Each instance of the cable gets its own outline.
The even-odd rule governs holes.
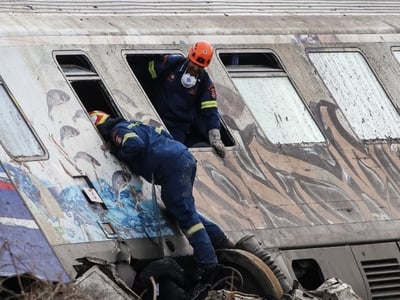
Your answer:
[[[152,285],[153,291],[153,300],[156,300],[157,298],[157,289],[156,282],[153,276],[150,276],[149,279]]]
[[[229,272],[231,273],[223,277],[221,277],[217,280],[212,283],[211,289],[214,290],[218,288],[219,287],[224,288],[224,285],[229,286],[229,290],[231,291],[235,290],[239,290],[243,287],[244,283],[244,280],[242,274],[236,269],[232,267],[228,266],[223,266],[222,270],[218,270],[217,276],[218,278],[218,273],[222,273]]]

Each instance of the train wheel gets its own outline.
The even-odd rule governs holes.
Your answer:
[[[244,250],[234,249],[222,249],[217,251],[220,264],[225,266],[223,274],[218,274],[219,281],[215,282],[215,288],[222,288],[233,291],[235,290],[241,292],[266,296],[272,296],[279,299],[283,296],[283,290],[276,276],[266,264],[259,258],[253,254]]]

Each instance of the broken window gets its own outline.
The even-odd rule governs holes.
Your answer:
[[[324,142],[324,138],[318,127],[312,118],[310,113],[294,88],[282,66],[274,54],[266,52],[220,52],[219,56],[231,78],[249,108],[268,139],[275,144],[284,144],[317,143]]]
[[[316,260],[309,258],[311,259],[301,259],[293,260],[292,265],[293,271],[297,279],[303,288],[310,290],[314,290],[318,288],[325,280],[323,274],[319,265]]]
[[[0,120],[2,120],[2,125],[0,128],[0,142],[3,147],[11,156],[17,160],[32,160],[45,158],[44,157],[46,153],[33,131],[28,124],[25,118],[13,100],[2,79],[0,77]]]
[[[361,140],[370,140],[392,138],[400,138],[400,117],[392,103],[361,53],[354,51],[346,52],[310,52],[309,56],[317,71],[346,118],[354,132]]]
[[[155,82],[141,76],[142,71],[147,69],[148,62],[152,59],[159,55],[166,54],[166,53],[153,54],[127,54],[126,58],[129,65],[142,87],[144,91],[152,103],[156,107],[153,102],[152,92],[158,88]],[[229,131],[224,121],[220,116],[221,130],[221,139],[225,146],[234,146],[235,142],[232,135]],[[202,144],[202,145],[209,146],[208,141],[206,142],[203,138],[199,138],[200,135],[192,132],[193,136],[189,137],[188,140],[191,140],[194,145],[191,147],[197,147]],[[178,53],[169,53],[171,54],[184,56]],[[205,141],[207,144],[204,144]]]
[[[93,65],[85,55],[78,52],[62,52],[56,53],[55,57],[62,71],[74,90],[76,94],[88,112],[95,110],[101,110],[113,116],[119,116],[118,111],[110,95]]]

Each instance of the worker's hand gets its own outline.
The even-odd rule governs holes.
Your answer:
[[[210,129],[208,132],[209,137],[210,145],[216,149],[218,155],[223,158],[225,157],[226,153],[224,145],[221,139],[220,130],[218,129]]]

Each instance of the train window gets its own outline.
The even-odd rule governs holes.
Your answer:
[[[354,132],[360,139],[365,140],[385,139],[390,138],[395,139],[400,137],[400,116],[364,58],[359,52],[353,51],[346,52],[310,52],[309,56],[317,71],[348,121]]]
[[[32,130],[27,123],[25,117],[22,115],[17,106],[12,99],[8,91],[2,82],[0,82],[0,118],[2,121],[2,125],[0,128],[0,140],[1,144],[7,152],[17,160],[31,160],[41,158],[45,155],[45,151],[37,139]]]
[[[55,57],[62,71],[87,111],[97,110],[101,110],[108,113],[113,116],[120,116],[111,97],[94,67],[86,56],[82,54],[62,52],[58,54],[56,53]]]
[[[239,73],[248,72],[253,74],[257,72],[275,72],[273,71],[282,72],[283,70],[275,56],[269,53],[220,53],[219,56],[224,65],[229,72],[230,73]]]
[[[158,56],[163,54],[127,54],[126,57],[128,63],[133,72],[140,83],[143,89],[155,108],[158,106],[154,105],[154,99],[153,94],[158,88],[158,83],[153,80],[147,76],[143,76],[148,68],[148,62]],[[191,136],[187,139],[191,141],[186,145],[191,148],[198,147],[209,147],[208,140],[208,136],[203,135],[198,132],[192,131]],[[220,117],[221,129],[221,139],[225,146],[234,146],[235,142],[232,135],[229,131],[224,120]],[[175,53],[173,54],[178,55],[183,58],[183,54]]]
[[[64,73],[68,78],[72,78],[78,76],[97,76],[97,74],[93,67],[87,58],[83,55],[57,55],[56,58]]]
[[[295,90],[282,66],[274,54],[262,52],[248,53],[238,52],[220,52],[219,57],[225,67],[233,82],[264,132],[267,137],[272,143],[277,144],[324,143],[324,138],[318,127],[312,118],[310,113]]]
[[[395,57],[398,61],[399,63],[400,61],[400,50],[397,49],[393,51],[393,53]]]

